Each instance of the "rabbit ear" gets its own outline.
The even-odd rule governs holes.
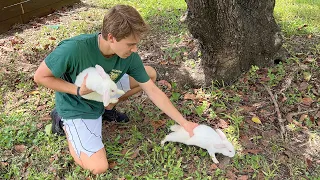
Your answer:
[[[107,75],[103,68],[99,65],[97,65],[99,64],[95,65],[95,67],[100,76],[104,79],[108,78],[107,77]]]
[[[216,131],[222,140],[226,140],[227,139],[225,134],[219,129],[216,129]]]
[[[110,99],[110,95],[108,90],[107,89],[103,95],[103,102],[104,106],[105,106],[109,105]]]

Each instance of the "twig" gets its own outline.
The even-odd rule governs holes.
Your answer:
[[[249,126],[258,130],[262,132],[264,131],[264,130],[260,128],[255,126],[248,123]]]
[[[288,113],[286,116],[286,120],[287,118],[288,122],[293,123],[298,126],[304,129],[308,129],[308,128],[304,126],[300,123],[292,119],[293,116],[296,116],[302,114],[306,114],[312,112],[317,111],[320,109],[318,108],[319,109],[314,109],[306,111],[299,112],[293,113]]]
[[[285,132],[284,124],[282,123],[286,120],[282,119],[279,107],[277,102],[276,101],[274,96],[269,87],[263,84],[262,84],[268,92],[271,98],[273,103],[274,103],[275,109],[277,113],[279,126],[280,126],[280,133],[282,137],[284,136]]]
[[[292,116],[290,117],[296,116],[302,114],[306,114],[312,112],[320,110],[319,109],[318,107],[317,109],[313,109],[305,111],[293,113],[288,113]]]

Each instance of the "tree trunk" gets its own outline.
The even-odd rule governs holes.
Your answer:
[[[264,67],[273,65],[276,53],[278,52],[283,42],[281,32],[274,19],[273,15],[273,11],[275,4],[275,0],[186,0],[188,7],[188,12],[186,20],[189,30],[194,37],[199,40],[202,57],[201,65],[204,73],[204,80],[206,85],[210,85],[214,80],[223,81],[226,83],[231,83],[237,79],[243,72],[249,70],[253,64],[260,67]]]

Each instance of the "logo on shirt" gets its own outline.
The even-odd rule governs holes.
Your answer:
[[[109,75],[111,79],[111,80],[115,81],[120,75],[122,72],[122,71],[114,69],[112,69]]]

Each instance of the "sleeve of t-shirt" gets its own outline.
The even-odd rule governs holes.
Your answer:
[[[77,46],[75,42],[65,41],[63,41],[58,44],[58,46],[45,58],[45,62],[47,66],[55,77],[61,77],[64,73],[72,71],[71,69],[74,59],[75,55],[73,54],[77,52]]]
[[[147,73],[145,69],[141,59],[139,55],[137,53],[133,53],[132,61],[127,72],[127,74],[134,78],[134,79],[140,83],[143,83],[147,82],[150,78]]]

